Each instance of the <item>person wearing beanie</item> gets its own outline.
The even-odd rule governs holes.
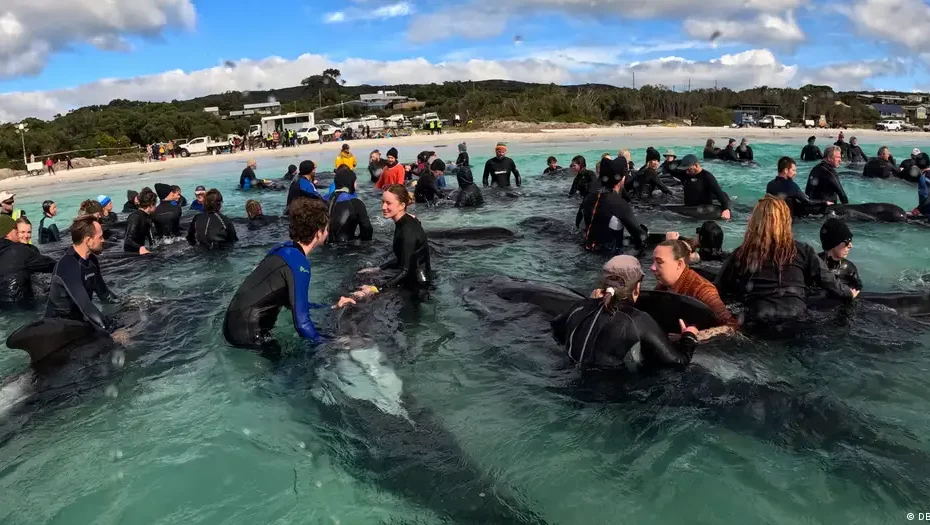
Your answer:
[[[754,156],[753,151],[749,143],[748,139],[744,137],[741,141],[739,146],[736,151],[738,157],[740,161],[745,162],[750,162],[754,160]]]
[[[50,200],[45,200],[42,205],[43,211],[43,216],[39,223],[38,238],[38,244],[44,244],[61,241],[61,235],[54,218],[57,214],[57,206],[55,202]]]
[[[458,144],[458,156],[454,164],[458,167],[465,167],[470,168],[470,160],[469,155],[467,151],[467,144],[465,142]]]
[[[641,170],[634,175],[628,178],[625,184],[632,200],[646,201],[651,199],[653,192],[657,189],[661,190],[664,195],[671,195],[671,191],[660,179],[658,172],[660,157],[658,150],[651,148],[646,153],[646,162]]]
[[[127,190],[127,200],[123,207],[122,212],[125,213],[131,213],[138,209],[138,200],[139,192],[132,190]]]
[[[296,176],[297,176],[298,170],[297,166],[292,164],[293,165],[289,165],[287,172],[283,175],[283,180],[288,181],[293,181]]]
[[[414,199],[416,203],[433,203],[444,198],[443,194],[437,186],[437,178],[443,175],[445,171],[445,163],[439,159],[434,159],[427,170],[422,173],[418,179],[414,191]]]
[[[455,197],[455,207],[479,207],[484,205],[483,196],[479,187],[475,184],[471,170],[468,166],[459,166],[455,171],[459,189]]]
[[[838,136],[838,140],[833,144],[840,149],[841,159],[848,159],[849,143],[845,142],[844,137],[844,133],[841,131]]]
[[[315,185],[316,173],[316,166],[314,162],[310,160],[304,160],[299,165],[298,172],[298,176],[290,185],[286,201],[285,215],[287,215],[291,202],[298,198],[303,197],[313,199],[325,200],[321,194],[320,194]]]
[[[800,155],[801,161],[817,161],[823,159],[823,155],[819,147],[815,145],[816,137],[812,136],[808,138],[807,145],[803,148]]]
[[[716,198],[722,210],[721,219],[730,220],[730,203],[727,194],[722,190],[713,174],[702,168],[696,156],[688,154],[684,157],[679,166],[682,171],[674,174],[683,183],[684,205],[689,206],[711,206]]]
[[[490,185],[498,187],[510,187],[510,182],[511,174],[513,175],[517,187],[521,187],[521,178],[519,173],[513,160],[506,156],[507,146],[503,143],[498,143],[495,149],[495,156],[487,161],[485,165],[482,179],[484,187],[488,187],[490,178]]]
[[[345,166],[354,171],[357,165],[357,161],[354,155],[350,151],[350,144],[343,144],[340,151],[335,160],[334,169],[337,169],[341,166]]]
[[[624,229],[630,233],[631,243],[641,250],[645,247],[645,229],[634,215],[631,205],[622,196],[624,181],[628,175],[629,165],[625,158],[621,157],[616,159],[606,159],[601,161],[600,174],[601,190],[597,193],[590,193],[583,202],[581,210],[585,225],[584,247],[587,251],[613,253],[623,249],[623,237]]]
[[[728,144],[720,154],[719,159],[730,162],[740,162],[740,160],[736,153],[736,140],[730,137]]]
[[[406,179],[406,173],[404,167],[399,163],[398,152],[396,148],[392,147],[386,152],[386,164],[383,169],[380,177],[375,185],[376,188],[382,191],[389,186],[395,184],[404,184]]]
[[[119,220],[118,215],[113,210],[113,203],[110,197],[105,195],[98,195],[97,200],[103,208],[103,213],[100,218],[101,225],[111,225]]]
[[[170,238],[182,236],[183,231],[180,225],[180,221],[183,210],[181,203],[181,198],[180,189],[176,186],[157,183],[154,188],[160,199],[160,202],[153,212],[152,217],[156,238]]]
[[[629,371],[630,367],[643,370],[669,368],[684,368],[689,364],[697,344],[698,329],[679,320],[681,336],[677,344],[671,343],[662,327],[648,314],[636,308],[644,275],[638,259],[628,255],[618,255],[609,260],[602,268],[601,285],[591,293],[591,298],[580,299],[551,323],[555,340],[563,346],[571,361],[583,369],[609,371]]]
[[[357,179],[356,174],[345,166],[341,166],[335,173],[334,180],[334,188],[328,197],[328,210],[330,219],[329,230],[329,235],[326,241],[330,243],[346,243],[357,239],[363,241],[370,241],[373,236],[373,230],[365,203],[357,197]]]
[[[21,243],[17,229],[16,220],[7,215],[0,215],[0,306],[28,306],[35,298],[31,278],[33,273],[51,273],[54,269],[56,261],[50,257],[40,254],[37,249],[29,245]]]
[[[847,225],[838,218],[829,218],[820,229],[820,238],[823,251],[818,254],[819,258],[823,260],[829,270],[835,275],[836,279],[852,289],[862,290],[863,285],[856,266],[846,259],[853,245],[852,241],[853,235]]]

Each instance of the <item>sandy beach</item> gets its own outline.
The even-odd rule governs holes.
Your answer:
[[[384,150],[391,146],[401,149],[401,162],[411,162],[415,154],[402,149],[409,146],[450,147],[448,156],[454,157],[455,145],[466,141],[473,156],[485,146],[489,146],[498,141],[522,143],[574,143],[590,141],[616,142],[606,149],[641,148],[655,144],[679,146],[700,150],[707,138],[713,138],[722,146],[721,141],[729,137],[739,138],[746,137],[752,142],[797,143],[799,150],[810,135],[817,136],[820,147],[831,144],[841,130],[831,129],[783,129],[775,130],[755,128],[737,129],[718,127],[635,127],[595,127],[564,129],[547,129],[537,132],[505,132],[501,131],[449,132],[439,135],[420,134],[404,137],[353,140],[349,143],[360,162],[366,161],[369,150],[377,148]],[[247,159],[279,158],[305,155],[335,154],[343,143],[334,142],[271,150],[260,149],[250,152],[169,159],[161,162],[126,163],[59,171],[54,175],[21,176],[0,180],[0,190],[14,190],[80,181],[85,182],[115,179],[179,168],[240,160],[244,165]],[[930,144],[930,138],[924,132],[888,132],[860,129],[843,130],[847,141],[855,135],[864,144],[913,144],[919,147]]]

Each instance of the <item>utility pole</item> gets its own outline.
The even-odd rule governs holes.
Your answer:
[[[26,154],[26,150],[24,140],[24,135],[27,130],[25,124],[21,123],[17,126],[21,136],[23,153],[24,169],[28,170],[28,164]]]
[[[322,89],[318,90],[319,98],[319,107],[322,108],[322,97],[321,90]]]
[[[635,91],[636,87],[635,76],[635,71],[633,71],[632,74],[632,87]]]
[[[691,80],[689,76],[688,81],[688,92],[690,92],[691,88]]]

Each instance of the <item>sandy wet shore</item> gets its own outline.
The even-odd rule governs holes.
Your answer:
[[[383,152],[392,145],[401,151],[401,162],[413,161],[416,151],[404,150],[410,146],[448,147],[446,157],[454,158],[456,144],[467,141],[473,157],[486,148],[491,156],[492,144],[498,141],[521,143],[575,143],[593,141],[605,143],[605,151],[640,148],[652,145],[677,146],[700,150],[707,138],[714,138],[721,147],[725,145],[722,141],[729,137],[740,138],[745,137],[754,142],[797,143],[800,152],[808,136],[815,135],[822,148],[834,142],[840,130],[795,129],[775,130],[754,128],[738,129],[715,127],[595,127],[572,129],[555,129],[532,133],[496,132],[448,132],[442,135],[421,134],[387,139],[365,139],[350,141],[352,149],[361,164],[366,161],[369,151],[378,148]],[[205,165],[239,159],[244,166],[247,159],[278,158],[300,156],[317,159],[322,155],[334,155],[344,143],[327,143],[272,150],[264,149],[228,154],[169,159],[163,162],[127,163],[60,171],[54,175],[21,176],[0,180],[0,189],[13,190],[76,182],[100,181],[157,172],[177,168]],[[919,147],[930,146],[930,136],[922,132],[881,132],[873,130],[844,130],[847,142],[854,135],[864,144],[913,144]]]

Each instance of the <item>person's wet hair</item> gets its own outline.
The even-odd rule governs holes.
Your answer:
[[[56,203],[55,202],[51,200],[45,200],[42,204],[43,214],[48,215],[52,206]]]
[[[138,194],[138,207],[142,209],[157,205],[157,196],[151,189],[145,188]]]
[[[794,159],[788,156],[784,156],[779,159],[777,166],[778,173],[781,173],[787,170],[792,166],[796,165]]]
[[[246,202],[246,210],[248,218],[253,218],[257,216],[262,215],[262,208],[260,203],[257,200],[251,199]]]
[[[92,215],[84,215],[76,218],[72,223],[69,229],[71,236],[72,244],[78,244],[87,238],[93,237],[95,233],[95,224],[99,223],[99,219]]]
[[[218,213],[222,207],[223,197],[219,190],[215,188],[211,188],[206,194],[204,200],[204,208],[207,213]]]
[[[780,269],[788,265],[798,253],[793,239],[791,213],[785,201],[771,195],[767,195],[757,203],[749,220],[743,242],[735,253],[737,266],[741,271],[751,273],[759,271],[765,264],[770,262]]]
[[[88,199],[81,203],[79,211],[79,215],[91,215],[103,212],[103,208],[97,200],[93,199]]]
[[[409,193],[407,189],[404,185],[400,184],[393,184],[386,187],[384,191],[394,195],[398,200],[398,201],[408,207],[412,202]]]
[[[547,164],[557,163],[557,161],[556,157],[553,156],[549,156],[547,160]]]
[[[586,160],[584,156],[578,155],[573,158],[571,162],[574,164],[578,165],[581,169],[586,169]]]
[[[294,200],[289,207],[289,236],[294,241],[303,244],[310,244],[316,237],[318,232],[326,230],[330,221],[326,206],[320,199],[313,199],[302,197]]]

